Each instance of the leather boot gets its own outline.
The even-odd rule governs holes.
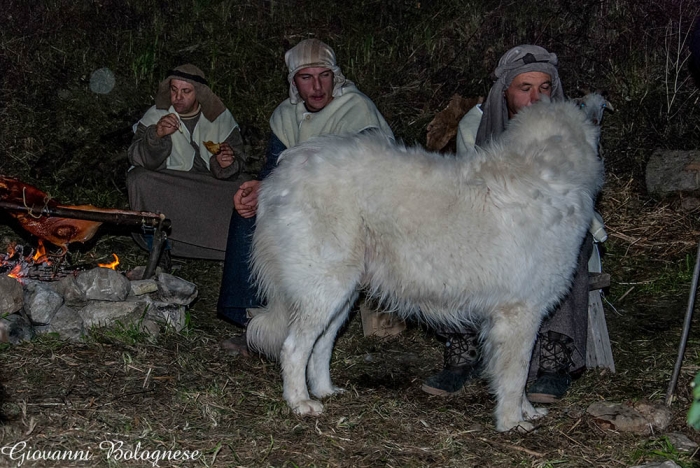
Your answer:
[[[447,396],[457,393],[464,388],[465,384],[471,380],[478,377],[480,373],[481,355],[478,340],[478,333],[474,330],[470,330],[464,334],[449,334],[446,338],[444,354],[444,367],[442,371],[427,378],[421,388],[427,393],[439,396]]]
[[[545,334],[540,334],[540,354],[537,378],[529,388],[527,394],[529,401],[539,403],[554,403],[562,398],[570,386],[572,381],[571,370],[573,366],[572,356],[574,351],[573,339],[568,336],[550,330]]]

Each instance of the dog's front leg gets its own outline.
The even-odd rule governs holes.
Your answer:
[[[524,393],[529,363],[537,332],[541,321],[539,311],[533,311],[522,306],[513,306],[495,312],[485,339],[485,346],[487,370],[491,378],[491,385],[497,400],[495,415],[497,431],[506,431],[516,428],[523,431],[529,431],[535,428],[533,424],[524,420],[533,417],[534,408],[528,403],[523,409]]]
[[[308,382],[311,392],[315,396],[319,398],[327,397],[337,393],[341,393],[345,391],[344,389],[333,385],[330,374],[330,363],[332,352],[334,346],[338,331],[346,321],[351,307],[354,303],[359,293],[355,292],[346,304],[343,305],[324,332],[318,339],[314,348],[307,368]]]

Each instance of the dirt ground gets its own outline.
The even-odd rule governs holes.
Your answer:
[[[111,330],[96,331],[85,343],[67,343],[48,336],[0,351],[2,392],[0,448],[26,442],[26,454],[42,450],[86,451],[93,459],[55,462],[25,459],[23,466],[150,466],[153,459],[132,457],[157,457],[158,451],[200,451],[197,461],[159,460],[159,466],[402,466],[568,466],[631,466],[654,460],[672,459],[683,466],[696,466],[694,453],[681,453],[666,441],[664,434],[677,431],[698,442],[700,438],[684,421],[691,399],[689,383],[698,369],[699,333],[693,328],[677,392],[671,426],[662,433],[642,437],[601,426],[585,411],[595,401],[631,403],[643,400],[662,403],[675,358],[688,294],[687,283],[692,266],[697,221],[668,203],[636,207],[635,196],[624,197],[624,187],[616,187],[611,202],[606,267],[614,281],[607,293],[606,312],[618,373],[590,370],[575,382],[565,400],[550,406],[550,412],[531,434],[496,433],[492,421],[493,401],[484,382],[476,382],[459,396],[444,398],[429,396],[420,390],[421,381],[441,366],[442,345],[430,331],[415,323],[393,338],[363,337],[359,316],[354,316],[338,340],[331,367],[334,381],[349,391],[324,402],[326,411],[320,418],[301,418],[292,414],[282,399],[279,366],[259,357],[230,356],[219,347],[219,342],[241,330],[214,317],[222,266],[219,262],[176,261],[177,274],[198,284],[201,294],[191,311],[190,327],[180,334],[166,330],[155,342],[133,333]],[[126,236],[106,236],[94,249],[122,251],[133,264],[146,260]],[[664,229],[652,237],[636,231],[640,220]],[[20,466],[10,455],[0,454],[0,466]],[[637,213],[635,225],[629,224],[625,213]],[[677,284],[663,283],[670,275]]]

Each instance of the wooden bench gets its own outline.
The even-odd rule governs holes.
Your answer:
[[[615,366],[603,306],[601,289],[610,286],[610,275],[606,273],[589,273],[589,294],[588,317],[588,335],[587,340],[586,363],[586,368],[605,368],[615,373]]]

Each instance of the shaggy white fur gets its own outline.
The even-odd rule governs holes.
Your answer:
[[[279,165],[261,187],[253,257],[254,274],[268,302],[267,311],[251,319],[247,333],[249,346],[281,361],[286,402],[299,414],[320,414],[323,406],[308,395],[322,398],[342,390],[331,383],[329,364],[336,336],[362,286],[389,305],[400,315],[418,315],[432,325],[457,325],[480,319],[486,367],[497,402],[495,413],[497,430],[533,429],[529,420],[545,413],[531,405],[524,393],[529,360],[541,320],[569,289],[579,248],[593,216],[594,199],[603,182],[603,167],[596,153],[598,131],[572,103],[541,102],[519,112],[500,141],[461,159],[394,145],[381,136],[323,136],[283,152]]]

